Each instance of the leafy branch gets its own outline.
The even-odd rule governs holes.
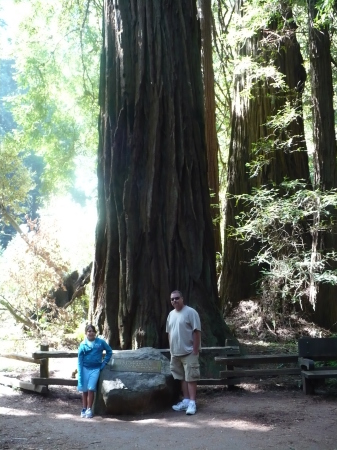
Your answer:
[[[317,244],[322,233],[328,231],[334,231],[336,223],[333,211],[337,208],[337,190],[333,189],[329,191],[310,190],[304,181],[285,181],[277,187],[270,188],[266,186],[253,190],[252,194],[245,194],[235,197],[237,207],[243,210],[236,216],[237,226],[229,228],[229,235],[236,240],[246,243],[254,242],[259,244],[254,256],[249,262],[261,268],[261,285],[272,296],[291,302],[297,301],[302,302],[303,298],[307,298],[313,306],[315,306],[317,287],[321,283],[337,284],[337,271],[330,269],[331,264],[337,261],[337,253],[325,249]]]

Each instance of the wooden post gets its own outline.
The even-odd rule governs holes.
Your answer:
[[[235,388],[235,383],[238,383],[238,380],[233,379],[233,380],[228,379],[228,390],[234,390]],[[227,346],[237,345],[237,343],[232,339],[226,339],[225,344]],[[234,370],[234,366],[232,365],[226,365],[226,370]],[[228,356],[231,356],[229,353]]]
[[[43,378],[49,378],[49,358],[44,358],[40,360],[40,377]],[[49,351],[49,345],[47,344],[41,344],[40,347],[40,351]]]

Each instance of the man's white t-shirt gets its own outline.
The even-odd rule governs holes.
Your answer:
[[[193,350],[193,331],[196,330],[201,331],[200,317],[196,310],[184,304],[184,307],[179,311],[173,310],[169,313],[166,324],[166,332],[169,333],[171,355],[176,356],[180,356],[190,354]]]

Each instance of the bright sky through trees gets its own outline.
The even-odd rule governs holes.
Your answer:
[[[49,90],[50,98],[45,97],[45,103],[41,106],[54,113],[58,106],[63,114],[66,110],[68,115],[61,122],[59,114],[50,115],[54,127],[44,128],[43,119],[36,115],[36,120],[41,120],[40,125],[37,121],[36,130],[40,130],[43,141],[43,133],[47,136],[55,130],[59,133],[55,138],[54,157],[48,155],[44,165],[52,174],[63,170],[63,158],[71,151],[73,146],[64,144],[70,136],[67,127],[76,126],[70,121],[77,120],[79,138],[75,142],[77,153],[71,162],[73,168],[71,178],[65,187],[55,184],[53,191],[48,191],[49,201],[44,200],[48,197],[43,197],[43,207],[40,211],[41,216],[55,214],[65,225],[59,232],[63,234],[60,238],[68,253],[73,253],[75,266],[69,269],[81,269],[81,264],[86,265],[90,263],[92,257],[94,241],[94,231],[96,220],[96,198],[97,182],[95,169],[96,147],[96,120],[89,132],[91,137],[89,141],[83,138],[88,132],[88,118],[92,112],[87,113],[78,103],[83,87],[82,77],[78,75],[82,70],[78,52],[78,35],[74,32],[67,36],[67,29],[59,27],[63,3],[47,1],[43,3],[43,8],[39,8],[35,1],[26,1],[0,0],[0,60],[12,60],[13,72],[7,78],[19,72],[21,79],[28,67],[34,67],[34,61],[36,57],[36,67],[44,67],[53,59],[56,69],[65,76],[56,76],[60,84],[51,81]],[[16,94],[22,95],[24,102],[17,101],[15,118],[18,131],[25,133],[25,125],[22,120],[26,115],[26,111],[34,110],[39,104],[33,102],[34,97],[25,100],[24,93],[39,92],[39,81],[30,84],[30,77],[33,71],[27,76],[24,87],[19,85]],[[43,156],[44,150],[41,138],[35,142],[27,139],[28,146],[20,148],[18,145],[12,148],[20,152],[30,150]],[[49,26],[45,24],[43,9],[54,8],[55,18],[49,15]],[[70,188],[74,198],[71,202],[69,194],[61,195]],[[48,72],[41,77],[41,83],[48,78]],[[99,58],[99,46],[94,56]],[[6,94],[0,88],[0,98]],[[27,65],[28,60],[32,61],[32,66]],[[67,57],[66,62],[62,60],[62,56]],[[53,65],[48,69],[53,73]],[[26,127],[29,133],[29,123]],[[69,243],[65,243],[67,236]],[[5,114],[4,109],[0,114]]]
[[[79,156],[75,156],[73,161],[74,173],[71,184],[87,197],[96,197],[97,183],[95,169],[95,157],[97,145],[95,111],[86,113],[81,110],[78,103],[83,87],[83,80],[77,75],[83,70],[79,61],[78,48],[72,48],[72,42],[79,46],[80,37],[75,34],[76,26],[69,33],[66,28],[60,30],[58,17],[62,16],[62,2],[54,2],[55,20],[48,20],[48,27],[45,23],[43,12],[39,10],[34,10],[33,2],[26,1],[18,2],[11,0],[0,0],[0,43],[0,59],[13,59],[15,67],[13,73],[17,72],[21,76],[27,68],[27,60],[36,58],[40,60],[35,64],[42,67],[54,58],[62,76],[58,77],[58,84],[51,81],[47,91],[51,97],[50,104],[42,107],[53,108],[56,104],[52,98],[58,98],[59,109],[69,115],[68,125],[64,122],[64,136],[63,141],[69,141],[69,132],[66,128],[74,127],[72,114],[77,122],[79,128],[78,137],[74,144]],[[45,44],[46,57],[42,57],[41,50],[36,53],[36,48],[27,46],[30,39],[41,45]],[[30,109],[37,106],[32,103],[21,103],[21,109],[19,103],[19,118],[23,117],[26,108]],[[73,148],[62,149],[62,134],[54,139],[59,141],[59,153],[61,158]],[[91,131],[89,140],[85,137],[88,133],[88,124],[93,113],[94,127]],[[26,25],[34,28],[35,32],[27,37]],[[99,25],[94,22],[90,25],[97,29],[99,35]],[[96,50],[96,60],[99,60],[99,46]],[[69,80],[69,86],[62,86],[62,82]],[[47,75],[43,74],[41,80],[42,84]],[[93,111],[98,101],[93,101]],[[37,147],[33,146],[34,151],[41,152]],[[64,62],[59,56],[66,55]],[[93,80],[98,82],[98,64],[97,67],[97,80]],[[44,7],[52,3],[47,1]],[[76,55],[70,56],[72,50]],[[37,89],[36,83],[31,87]],[[50,167],[50,158],[47,166]],[[53,128],[57,130],[57,124]],[[42,146],[42,152],[46,151]],[[45,126],[41,124],[40,129]],[[28,86],[28,91],[32,90]],[[60,168],[55,167],[55,171]],[[18,128],[22,129],[19,124]]]
[[[5,21],[5,26],[0,26],[0,51],[1,59],[5,59],[10,57],[10,53],[11,41],[13,36],[17,29],[20,22],[26,13],[26,11],[29,6],[27,5],[20,5],[16,4],[11,0],[0,0],[0,25]]]

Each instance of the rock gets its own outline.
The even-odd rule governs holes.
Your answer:
[[[180,391],[180,383],[174,380],[170,371],[168,358],[162,355],[159,350],[149,347],[145,347],[137,350],[115,351],[111,361],[101,372],[98,384],[94,408],[95,414],[104,415],[117,415],[130,414],[134,415],[150,413],[168,408],[178,400]]]

